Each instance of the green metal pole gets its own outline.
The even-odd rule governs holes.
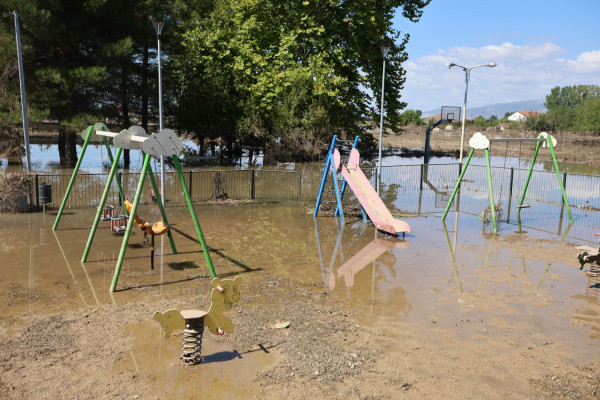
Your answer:
[[[210,273],[213,278],[216,278],[216,275],[211,258],[206,244],[196,215],[191,200],[182,172],[180,164],[178,159],[176,155],[173,155],[172,158],[179,177],[180,181],[186,200],[200,243],[205,256]]]
[[[488,182],[489,200],[492,219],[494,231],[494,233],[497,233],[497,227],[496,220],[495,207],[493,195],[492,180],[491,173],[490,160],[489,149],[487,148],[485,149],[486,165]]]
[[[86,262],[100,219],[101,215],[103,211],[108,194],[118,166],[118,162],[120,158],[122,153],[122,149],[118,147],[116,155],[112,163],[107,182],[103,193],[99,203],[96,215],[94,219],[93,223],[87,243],[82,257],[81,262]]]
[[[63,212],[77,175],[90,139],[93,133],[94,127],[90,125],[87,129],[86,137],[79,156],[74,170],[68,185],[67,190],[64,197],[60,207],[55,221],[53,225],[52,230],[56,230],[60,221]]]
[[[442,218],[442,220],[446,220],[445,219],[452,203],[459,188],[464,175],[471,159],[474,152],[474,148],[471,148],[467,159],[464,166],[461,171],[459,178],[456,184],[453,192],[450,198]]]
[[[152,169],[153,168],[148,168],[148,175],[156,197],[156,201],[160,211],[162,220],[165,225],[169,225],[167,217],[157,185]],[[174,254],[177,254],[177,250],[174,242],[171,230],[169,229],[167,233],[172,250]]]
[[[563,184],[561,180],[560,173],[553,146],[552,141],[552,136],[548,134],[547,138],[547,142],[551,152],[552,157],[555,170],[561,190],[563,199],[569,218],[570,222],[573,222],[573,218],[570,209],[568,201]]]
[[[145,179],[150,162],[151,155],[145,154],[144,161],[140,177],[134,199],[130,215],[120,251],[114,273],[110,289],[110,292],[115,292],[118,281],[129,239],[131,234],[131,230],[134,222],[134,216],[136,215],[139,202],[143,188]]]
[[[520,216],[521,207],[523,203],[525,197],[529,182],[531,177],[535,162],[536,161],[539,150],[542,144],[542,141],[538,141],[536,145],[536,146],[529,170],[523,190],[519,203],[519,205],[517,211],[518,216]]]

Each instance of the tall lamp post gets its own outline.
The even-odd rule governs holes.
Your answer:
[[[381,95],[380,110],[380,126],[379,149],[379,155],[376,187],[376,191],[379,196],[380,190],[382,159],[382,151],[383,129],[384,100],[385,80],[385,73],[386,61],[387,55],[391,47],[387,45],[382,45],[381,48],[383,55],[383,62],[382,85]]]
[[[152,18],[151,19],[154,27],[156,31],[157,37],[157,53],[158,69],[159,107],[159,131],[163,129],[163,120],[162,97],[162,84],[161,61],[161,33],[164,25],[164,21]],[[160,193],[161,199],[164,207],[165,203],[165,199],[166,195],[165,184],[164,156],[162,154],[160,157],[160,177],[161,189],[162,193]]]
[[[470,77],[470,71],[475,68],[482,67],[496,67],[496,63],[490,62],[491,63],[482,64],[469,67],[462,66],[454,63],[447,63],[446,65],[449,69],[455,66],[461,68],[465,73],[465,78],[466,86],[465,91],[463,112],[462,121],[461,139],[460,146],[459,163],[462,167],[464,141],[465,125],[466,118],[467,100],[468,88]]]

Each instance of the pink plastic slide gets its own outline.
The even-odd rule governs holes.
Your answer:
[[[410,226],[405,222],[394,218],[362,171],[359,166],[360,160],[360,154],[356,148],[351,150],[347,168],[341,162],[341,156],[337,149],[334,150],[334,167],[339,170],[357,198],[363,208],[375,226],[380,230],[396,236],[400,233],[410,232]]]

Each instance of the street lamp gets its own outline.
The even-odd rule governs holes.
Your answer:
[[[159,105],[159,131],[163,130],[163,121],[162,98],[162,85],[161,62],[161,33],[164,25],[164,21],[156,19],[150,17],[157,34],[157,43],[158,41],[157,50],[158,71]],[[166,198],[165,183],[164,156],[162,154],[160,157],[160,177],[161,189],[162,193],[160,193],[163,206],[165,205],[165,196]]]
[[[381,172],[382,162],[382,151],[383,129],[384,100],[385,78],[385,74],[386,58],[391,46],[386,45],[382,45],[381,48],[383,55],[383,62],[382,85],[381,95],[380,110],[380,126],[379,149],[379,155],[377,176],[376,189],[377,194],[379,195],[380,191]]]
[[[459,65],[455,63],[446,63],[446,65],[449,69],[455,66],[461,68],[465,73],[466,88],[465,89],[464,103],[462,121],[462,126],[460,148],[459,163],[462,167],[463,152],[465,125],[466,118],[467,100],[468,87],[470,78],[470,71],[475,68],[482,67],[496,67],[496,63],[491,62],[484,64],[477,65],[470,67],[466,67]]]

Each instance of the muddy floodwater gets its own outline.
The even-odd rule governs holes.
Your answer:
[[[359,218],[348,216],[344,228],[331,216],[312,217],[313,204],[304,202],[245,203],[195,206],[217,275],[242,277],[241,299],[227,314],[236,327],[232,334],[219,337],[205,331],[202,344],[203,364],[186,366],[181,360],[182,333],[165,338],[152,313],[172,309],[207,309],[210,304],[210,276],[187,208],[166,205],[178,253],[174,255],[165,237],[156,238],[155,270],[150,269],[150,247],[142,245],[142,232],[133,232],[115,293],[108,293],[122,239],[101,223],[86,263],[80,263],[95,212],[94,208],[66,210],[56,231],[51,230],[57,212],[1,215],[0,234],[0,398],[220,398],[498,398],[597,398],[600,387],[600,281],[579,270],[576,245],[597,246],[593,234],[599,230],[584,212],[575,212],[571,231],[584,232],[588,240],[573,238],[556,215],[557,232],[537,231],[532,217],[528,228],[504,222],[495,236],[477,216],[451,213],[444,223],[440,214],[398,216],[410,224],[412,233],[399,240],[377,232]],[[160,218],[151,206],[142,206],[139,214],[150,221]]]

